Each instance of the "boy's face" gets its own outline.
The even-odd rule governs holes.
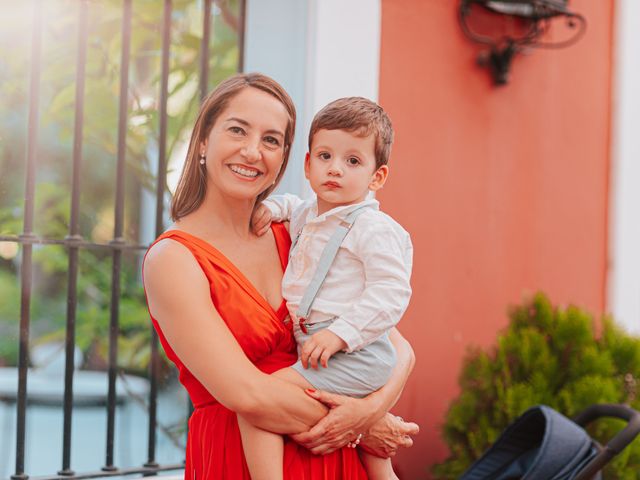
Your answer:
[[[318,198],[318,211],[319,215],[335,207],[358,203],[365,199],[369,191],[374,191],[382,187],[388,174],[388,168],[385,164],[376,170],[375,147],[375,139],[373,134],[364,137],[342,130],[331,130],[321,129],[314,135],[311,146],[311,150],[305,160],[305,175]]]

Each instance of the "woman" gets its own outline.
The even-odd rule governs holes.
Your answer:
[[[255,236],[251,233],[250,220],[255,206],[273,190],[285,171],[294,135],[295,109],[289,96],[275,81],[258,73],[232,76],[215,89],[203,103],[194,128],[184,169],[171,207],[175,225],[151,246],[144,261],[144,281],[151,317],[167,355],[179,369],[181,380],[196,407],[189,423],[185,479],[249,479],[235,413],[261,428],[294,437],[285,447],[285,477],[293,479],[366,479],[355,449],[342,448],[364,435],[362,444],[372,452],[389,456],[401,445],[411,445],[409,434],[417,433],[417,425],[405,423],[386,413],[398,398],[413,363],[413,353],[405,340],[395,331],[392,339],[398,354],[398,365],[389,384],[362,400],[303,390],[268,375],[295,362],[297,353],[279,288],[291,241],[283,224],[273,224],[272,235]]]

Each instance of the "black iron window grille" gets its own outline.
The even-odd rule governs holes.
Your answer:
[[[32,318],[34,255],[39,249],[57,246],[66,256],[66,306],[64,314],[64,376],[61,466],[57,472],[38,477],[42,480],[96,478],[134,474],[149,475],[183,468],[183,463],[163,464],[156,458],[157,410],[159,371],[163,367],[156,334],[147,323],[147,337],[150,344],[148,366],[148,398],[136,400],[145,403],[148,413],[147,451],[146,462],[137,467],[120,467],[115,463],[116,409],[119,400],[122,370],[118,363],[118,345],[123,317],[121,312],[123,272],[130,262],[138,264],[149,242],[132,241],[125,230],[128,172],[133,168],[128,161],[131,150],[127,137],[131,127],[132,103],[141,102],[131,90],[132,39],[136,33],[131,26],[134,21],[144,23],[158,34],[161,45],[155,52],[161,67],[151,84],[159,86],[158,99],[152,108],[135,115],[142,115],[157,127],[156,146],[151,155],[147,150],[143,156],[152,162],[147,169],[155,174],[135,181],[139,191],[155,189],[155,216],[153,231],[157,237],[166,227],[167,185],[168,159],[180,140],[168,108],[171,94],[186,96],[181,86],[195,81],[196,87],[192,89],[192,110],[187,109],[182,122],[193,122],[189,115],[216,81],[234,71],[242,71],[245,0],[152,0],[68,0],[65,5],[73,8],[76,45],[75,74],[69,106],[73,108],[72,148],[69,208],[66,235],[38,235],[34,228],[37,211],[37,174],[39,158],[39,128],[41,121],[41,88],[43,80],[43,32],[47,26],[47,1],[33,0],[29,72],[25,183],[21,233],[13,233],[0,223],[0,245],[14,245],[20,251],[14,262],[19,280],[19,346],[17,356],[17,394],[15,398],[15,467],[12,479],[25,479],[29,476],[25,469],[26,422],[28,407],[33,401],[27,388],[30,362],[30,331]],[[91,45],[91,11],[105,5],[120,8],[119,58],[116,141],[112,159],[115,164],[115,180],[111,240],[99,241],[83,232],[82,184],[86,177],[83,171],[87,159],[83,152],[84,127],[90,120],[87,110],[93,100],[87,96],[87,53]],[[93,471],[77,473],[72,467],[72,421],[78,398],[74,398],[74,382],[77,335],[81,256],[85,252],[94,252],[110,264],[107,340],[108,352],[105,356],[108,388],[101,403],[106,411],[106,448],[103,465],[96,465]],[[192,51],[193,75],[186,75],[172,64],[172,46],[177,41],[191,44]],[[176,23],[190,21],[184,11],[196,11],[201,19],[198,36],[186,32],[177,40],[171,38]],[[218,43],[213,33],[216,18],[228,25],[230,33]],[[161,20],[158,24],[148,25],[153,8]],[[15,172],[2,171],[3,182],[10,181]],[[136,17],[136,6],[147,9]],[[0,213],[0,222],[8,218]],[[100,212],[87,212],[97,216]],[[106,70],[105,75],[115,74]]]

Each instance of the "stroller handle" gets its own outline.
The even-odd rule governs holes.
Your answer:
[[[612,417],[627,421],[627,426],[608,442],[606,447],[615,454],[620,453],[640,432],[640,412],[637,411],[626,405],[618,404],[597,404],[589,407],[575,417],[573,421],[583,427],[597,419],[605,417]]]
[[[633,441],[640,432],[640,413],[627,405],[617,404],[597,404],[589,407],[580,413],[573,419],[575,423],[583,427],[595,420],[600,418],[609,417],[617,418],[626,421],[627,425],[607,443],[607,444],[585,467],[574,480],[586,480],[590,479],[605,465],[615,456],[621,452],[627,445]]]

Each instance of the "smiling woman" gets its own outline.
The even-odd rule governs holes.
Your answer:
[[[144,278],[150,313],[168,357],[178,366],[181,380],[193,400],[195,411],[190,421],[185,478],[237,479],[249,477],[242,450],[235,413],[241,414],[263,428],[282,433],[299,433],[307,430],[327,413],[326,408],[293,385],[267,375],[294,362],[296,358],[295,344],[289,326],[284,322],[287,311],[279,289],[290,241],[283,225],[274,226],[272,235],[257,237],[250,233],[250,219],[256,202],[274,189],[284,170],[294,134],[295,110],[289,97],[276,82],[260,74],[235,75],[223,83],[206,98],[196,122],[183,172],[171,209],[177,223],[150,248],[144,263]],[[289,469],[290,478],[298,478],[306,469],[329,472],[330,478],[341,478],[345,471],[350,479],[365,478],[355,451],[343,448],[325,457],[314,457],[305,449],[290,441],[284,461],[295,466]]]

